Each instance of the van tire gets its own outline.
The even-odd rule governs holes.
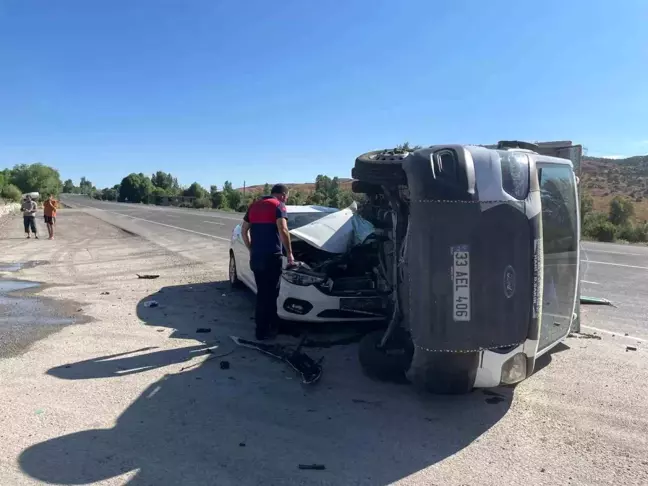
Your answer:
[[[374,331],[364,336],[359,344],[359,360],[364,373],[371,378],[380,381],[396,383],[408,383],[406,372],[410,365],[413,353],[413,346],[411,340],[405,331],[397,329],[389,340],[384,348],[378,348],[384,335],[384,331]]]
[[[356,158],[355,165],[351,172],[353,178],[367,183],[392,187],[407,184],[407,178],[402,166],[402,160],[409,154],[405,153],[398,153],[382,150],[365,153]]]

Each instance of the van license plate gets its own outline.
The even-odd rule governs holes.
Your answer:
[[[467,245],[452,247],[453,265],[452,269],[453,287],[453,321],[470,321],[471,316],[470,299],[470,251]]]

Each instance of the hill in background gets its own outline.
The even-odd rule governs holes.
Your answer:
[[[628,198],[634,203],[636,219],[640,221],[648,221],[648,155],[643,156],[636,156],[620,159],[614,159],[583,156],[581,175],[581,188],[592,196],[594,210],[607,213],[611,201],[614,196],[623,196]]]

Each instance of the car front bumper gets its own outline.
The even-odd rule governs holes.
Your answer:
[[[376,314],[378,297],[356,297],[350,296],[346,297],[326,295],[313,285],[303,286],[294,285],[282,278],[280,284],[280,290],[277,303],[278,317],[287,320],[307,322],[338,322],[379,321],[385,319],[384,315]]]

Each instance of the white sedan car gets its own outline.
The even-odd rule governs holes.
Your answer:
[[[380,290],[380,280],[375,271],[377,254],[371,243],[355,246],[351,240],[354,234],[352,221],[355,210],[351,208],[343,210],[319,206],[293,206],[287,205],[288,225],[291,236],[294,255],[297,265],[283,270],[277,306],[279,318],[289,320],[311,322],[374,321],[385,319],[387,301],[385,293]],[[240,223],[232,233],[229,257],[229,280],[232,285],[243,284],[256,293],[254,276],[249,265],[249,252],[243,241]]]

